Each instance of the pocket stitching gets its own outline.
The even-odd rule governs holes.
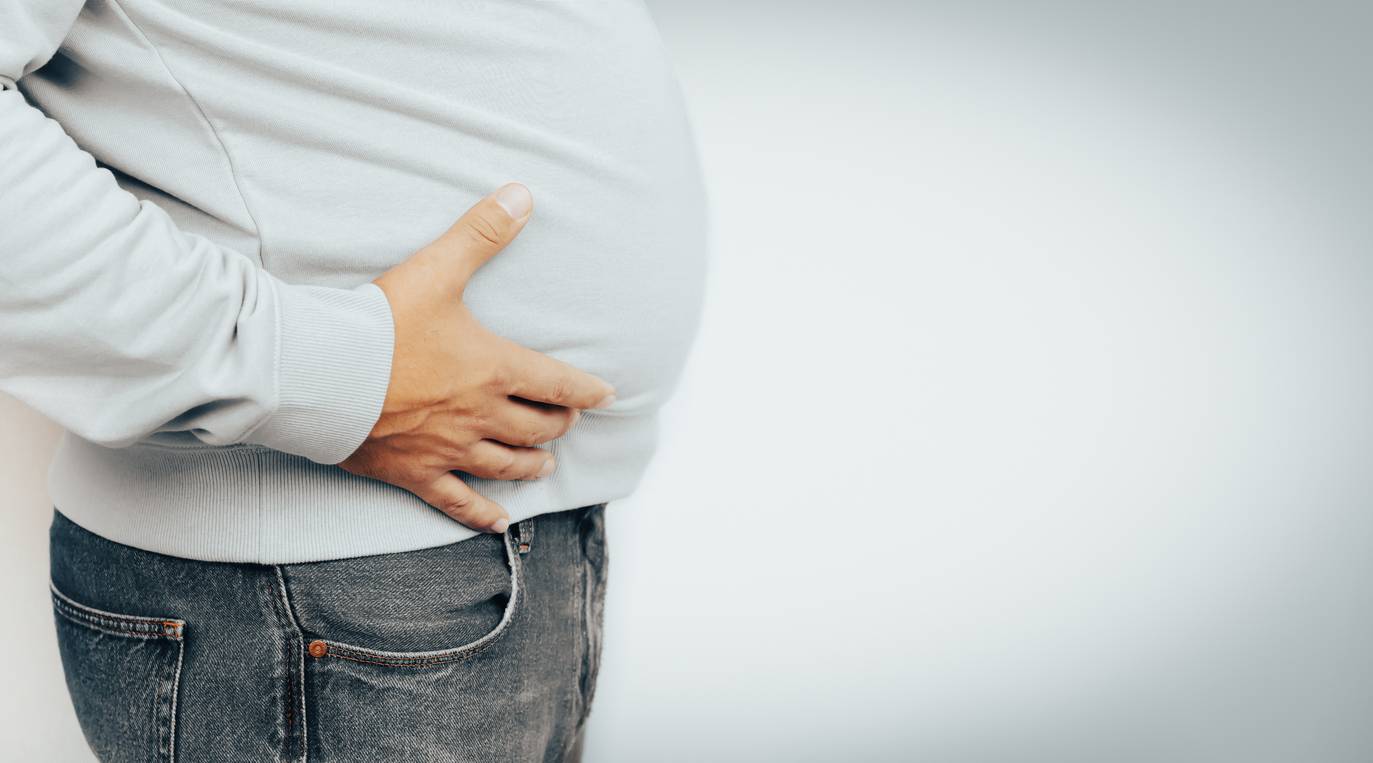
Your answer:
[[[55,611],[76,624],[113,635],[143,638],[163,638],[181,642],[186,622],[177,618],[160,618],[112,613],[79,603],[63,593],[50,580],[49,584]]]
[[[185,645],[183,634],[186,622],[178,618],[160,618],[120,614],[98,609],[76,601],[57,588],[53,580],[49,577],[49,586],[55,613],[75,625],[99,633],[125,638],[166,639],[176,644],[176,659],[164,681],[170,685],[170,692],[166,699],[165,717],[158,713],[160,756],[172,763],[176,758],[177,711],[179,688],[184,658]]]
[[[397,652],[371,649],[326,639],[314,639],[310,643],[320,642],[327,646],[327,651],[315,659],[334,657],[360,663],[394,667],[426,668],[456,663],[470,658],[492,646],[508,631],[523,594],[523,567],[519,554],[514,551],[509,529],[503,535],[507,564],[511,569],[511,595],[500,620],[490,632],[469,643],[456,647],[420,652]]]

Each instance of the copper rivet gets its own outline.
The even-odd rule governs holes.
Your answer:
[[[324,641],[318,640],[313,640],[308,646],[308,651],[311,656],[317,658],[325,656],[328,651],[328,646]]]

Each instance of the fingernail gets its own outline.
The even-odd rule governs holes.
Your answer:
[[[592,407],[595,409],[609,408],[616,400],[616,396],[612,393],[607,395]]]
[[[502,533],[509,527],[509,522],[507,518],[500,518],[493,523],[490,527],[491,532],[496,533]]]
[[[532,195],[526,187],[518,183],[510,183],[503,186],[492,194],[492,198],[514,219],[518,220],[528,215],[532,209]]]
[[[571,416],[571,425],[575,425],[582,415],[581,410],[577,409],[574,409]]]
[[[540,478],[547,476],[553,472],[555,467],[554,459],[548,458],[543,464],[536,476]]]

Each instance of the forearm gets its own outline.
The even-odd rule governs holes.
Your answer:
[[[260,268],[250,257],[179,229],[162,209],[125,191],[51,119],[30,105],[13,86],[0,80],[0,374],[0,387],[82,437],[117,448],[159,431],[189,431],[210,445],[256,442],[327,463],[338,463],[362,442],[380,411],[390,371],[393,326],[385,296],[373,283],[345,289],[286,284]]]

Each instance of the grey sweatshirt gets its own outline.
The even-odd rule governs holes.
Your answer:
[[[512,179],[531,187],[537,212],[518,239],[477,273],[464,295],[468,307],[492,331],[602,377],[617,388],[615,406],[586,412],[570,433],[548,445],[559,465],[553,476],[529,481],[464,480],[509,510],[512,520],[626,496],[635,488],[656,447],[656,412],[674,389],[696,330],[707,255],[704,203],[690,129],[660,40],[640,0],[580,0],[576,2],[299,0],[288,5],[200,0],[0,0],[0,387],[67,429],[47,476],[55,506],[78,524],[115,541],[157,552],[204,560],[286,563],[401,551],[446,544],[475,534],[404,490],[335,467],[363,442],[380,413],[392,365],[393,327],[386,295],[369,281],[433,239],[482,195]]]

